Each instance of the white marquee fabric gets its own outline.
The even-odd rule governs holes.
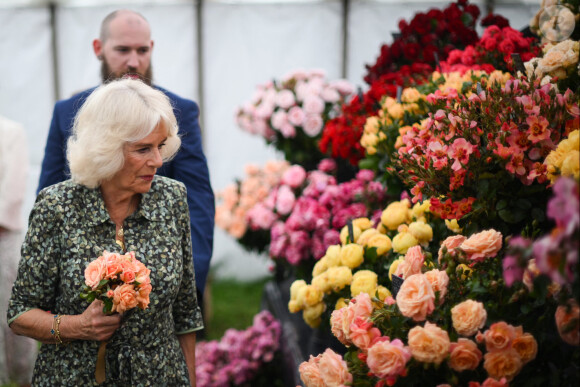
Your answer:
[[[324,69],[330,79],[340,79],[345,57],[346,78],[365,91],[366,87],[362,80],[365,71],[364,64],[375,62],[381,43],[390,43],[400,18],[408,20],[417,12],[448,5],[447,1],[421,1],[387,0],[379,1],[349,0],[347,23],[347,51],[343,54],[343,0],[276,1],[204,1],[201,7],[201,26],[197,25],[199,9],[193,1],[56,1],[54,16],[57,58],[53,58],[51,12],[46,0],[1,0],[0,7],[0,114],[23,124],[27,128],[31,168],[27,177],[28,187],[24,217],[28,215],[33,203],[53,105],[57,98],[66,98],[76,91],[96,85],[99,80],[99,63],[93,56],[91,41],[98,35],[100,22],[107,13],[118,8],[132,8],[142,13],[150,22],[155,42],[153,57],[154,78],[157,84],[200,103],[205,152],[208,159],[213,188],[217,192],[244,174],[244,166],[249,163],[262,165],[267,159],[282,158],[261,139],[241,131],[234,123],[233,113],[236,106],[245,102],[252,96],[256,86],[298,68]],[[214,272],[219,278],[230,277],[245,280],[261,277],[268,273],[268,258],[244,252],[231,237],[216,227],[213,261]],[[495,12],[507,17],[514,28],[520,29],[526,26],[539,7],[540,0],[516,1],[495,1]],[[476,1],[483,13],[482,1]]]

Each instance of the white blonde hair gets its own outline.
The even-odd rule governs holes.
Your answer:
[[[160,152],[164,162],[170,160],[177,152],[181,144],[178,134],[178,126],[170,100],[164,93],[149,86],[139,80],[127,79],[119,79],[100,86],[87,98],[75,118],[72,135],[67,143],[67,156],[72,180],[90,188],[96,188],[104,181],[113,177],[124,165],[124,144],[140,141],[147,136],[160,124],[167,130],[167,140]]]

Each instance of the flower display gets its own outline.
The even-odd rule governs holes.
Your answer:
[[[288,162],[304,166],[309,170],[314,168],[323,157],[318,148],[318,141],[325,123],[330,119],[337,115],[339,107],[354,91],[354,87],[346,80],[328,81],[323,70],[295,70],[285,76],[280,80],[274,80],[258,86],[255,94],[250,101],[236,109],[236,122],[240,128],[250,133],[262,136],[268,144],[271,144],[283,153]]]
[[[96,299],[103,301],[103,310],[104,314],[115,313],[122,313],[136,307],[146,309],[149,304],[149,296],[152,289],[149,275],[150,271],[145,265],[135,258],[135,253],[131,251],[125,254],[113,253],[104,251],[102,255],[90,263],[85,270],[85,288],[79,295],[88,302],[92,302]]]
[[[252,326],[243,331],[228,329],[220,341],[206,341],[198,342],[196,346],[196,381],[198,386],[205,387],[228,387],[232,385],[245,385],[252,382],[274,359],[280,345],[281,326],[279,321],[274,318],[269,311],[261,311],[254,317]]]
[[[543,46],[541,56],[535,57],[524,63],[524,68],[529,79],[534,78],[541,79],[541,83],[547,83],[552,81],[552,79],[556,80],[559,89],[564,90],[568,88],[574,89],[574,85],[576,85],[576,92],[579,92],[580,82],[580,65],[579,60],[580,42],[568,39],[554,44],[550,43]]]

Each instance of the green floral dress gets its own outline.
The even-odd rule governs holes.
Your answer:
[[[167,178],[156,176],[148,193],[142,195],[139,207],[124,223],[126,251],[135,251],[136,257],[149,268],[152,287],[149,307],[144,310],[135,308],[125,314],[123,323],[106,345],[106,380],[103,386],[190,386],[187,367],[176,335],[192,332],[203,328],[201,312],[197,304],[191,247],[190,225],[185,188],[183,184]],[[115,226],[107,212],[99,189],[90,189],[68,180],[42,190],[39,194],[29,219],[29,228],[22,249],[22,255],[7,314],[9,324],[26,311],[37,308],[56,314],[71,315],[81,314],[89,304],[78,296],[84,285],[84,269],[105,250],[112,252],[120,250],[115,241]],[[96,386],[94,375],[99,342],[78,340],[64,345],[42,344],[35,366],[33,386]]]

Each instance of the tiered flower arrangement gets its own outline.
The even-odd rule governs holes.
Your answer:
[[[318,142],[321,136],[322,130],[326,122],[337,115],[341,104],[345,102],[348,96],[354,92],[354,87],[346,80],[328,81],[323,71],[312,70],[308,71],[297,70],[288,74],[280,80],[275,80],[259,85],[253,98],[246,104],[236,109],[236,122],[244,131],[262,136],[267,142],[283,153],[288,162],[305,166],[308,170],[313,169],[323,157],[318,148]]]
[[[223,387],[247,385],[257,385],[261,383],[251,384],[271,367],[276,354],[280,347],[281,326],[279,321],[274,318],[268,311],[263,311],[254,316],[253,325],[243,331],[228,329],[220,341],[204,341],[196,344],[196,382],[199,387]]]
[[[559,89],[564,90],[570,88],[578,93],[580,92],[580,73],[579,60],[580,42],[569,39],[555,44],[550,43],[543,46],[541,56],[533,58],[524,64],[528,78],[534,77],[541,80],[542,83],[549,83],[554,79],[557,83]]]
[[[237,240],[240,245],[250,251],[264,252],[269,244],[269,231],[264,227],[249,227],[248,220],[248,212],[256,205],[266,200],[273,189],[279,185],[285,172],[291,167],[287,161],[268,161],[262,169],[255,165],[246,165],[245,170],[246,174],[245,178],[229,185],[223,190],[216,194],[217,203],[215,220],[217,225]]]
[[[367,116],[376,115],[382,99],[386,96],[396,97],[398,86],[405,87],[413,86],[426,82],[429,75],[434,69],[437,63],[436,57],[440,60],[445,60],[452,49],[461,49],[477,41],[478,37],[475,28],[480,11],[476,5],[467,4],[467,0],[459,0],[443,10],[432,9],[426,13],[419,13],[409,22],[402,20],[399,24],[400,31],[391,45],[383,45],[376,63],[367,67],[369,73],[364,77],[370,88],[364,94],[361,90],[348,104],[343,106],[341,114],[327,123],[324,129],[320,143],[322,153],[347,160],[354,166],[364,157],[364,151],[359,142]]]
[[[547,201],[547,168],[543,161],[559,140],[577,124],[580,114],[577,95],[568,90],[561,94],[548,84],[540,87],[539,82],[523,80],[509,80],[504,87],[496,83],[474,87],[474,94],[468,97],[464,95],[448,96],[440,100],[446,104],[420,124],[414,126],[403,137],[404,146],[398,149],[399,158],[395,162],[395,166],[414,195],[414,200],[430,199],[432,211],[445,219],[457,219],[472,232],[478,228],[494,227],[508,234],[517,233],[533,222],[543,222],[546,216],[541,209]]]
[[[554,43],[569,38],[576,41],[580,39],[580,19],[579,4],[578,0],[542,0],[540,8],[530,21],[529,26],[531,31],[542,39],[542,43]],[[569,33],[571,36],[564,36],[563,33]]]

